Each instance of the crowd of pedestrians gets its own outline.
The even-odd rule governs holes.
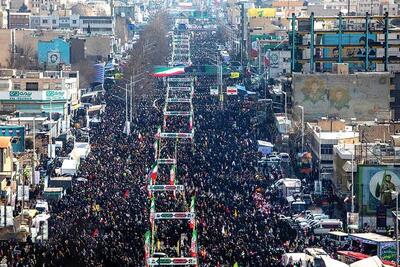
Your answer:
[[[196,90],[194,98],[194,119],[195,135],[193,143],[180,145],[178,157],[177,183],[185,186],[185,196],[167,197],[157,203],[157,209],[172,210],[183,209],[192,196],[196,196],[196,215],[198,231],[198,250],[199,266],[231,266],[236,263],[240,266],[281,266],[280,259],[284,251],[300,251],[304,246],[303,242],[296,241],[297,232],[280,219],[280,215],[289,213],[286,203],[270,186],[281,175],[276,171],[267,174],[258,172],[257,162],[258,158],[256,129],[251,122],[256,113],[252,105],[236,96],[227,97],[222,110],[217,96],[209,95],[209,86],[217,84],[214,76],[198,76],[196,80]],[[149,228],[149,201],[147,189],[147,175],[154,160],[154,136],[162,122],[161,103],[159,108],[154,107],[154,100],[163,98],[165,90],[160,86],[155,96],[143,96],[137,103],[137,116],[133,119],[131,136],[126,136],[123,132],[125,117],[125,103],[114,96],[116,89],[109,88],[103,99],[108,103],[105,112],[101,117],[101,123],[90,128],[91,153],[81,165],[77,176],[88,180],[75,179],[70,193],[60,200],[50,203],[49,242],[20,246],[13,244],[1,248],[0,255],[12,255],[16,247],[21,253],[8,257],[8,262],[15,265],[60,266],[144,266],[144,234]],[[174,248],[183,233],[190,238],[191,233],[187,224],[166,222],[159,226],[157,237],[164,240],[163,250],[169,256],[188,256],[189,242],[183,242],[180,249]],[[215,32],[199,32],[192,35],[192,59],[194,63],[203,63],[208,54],[207,49],[214,49]]]

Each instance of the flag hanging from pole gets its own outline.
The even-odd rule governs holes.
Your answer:
[[[154,225],[155,213],[155,200],[154,195],[151,199],[150,214],[150,222],[153,228]]]
[[[190,211],[190,212],[194,213],[195,211],[195,196],[192,196],[191,200]],[[195,227],[195,218],[191,218],[189,222],[189,225],[190,229],[194,229]]]
[[[190,115],[189,120],[189,126],[190,132],[193,128],[193,115]]]
[[[175,184],[176,170],[176,165],[173,165],[170,170],[170,185],[174,185]]]
[[[153,186],[154,185],[156,181],[158,173],[158,164],[156,163],[154,163],[152,167],[150,172],[150,176],[152,181]]]
[[[191,242],[191,247],[190,249],[191,257],[197,257],[197,232],[196,228],[193,232]]]
[[[147,258],[151,257],[150,256],[150,234],[151,236],[149,229],[145,234],[145,243],[144,241],[145,245],[145,258],[146,266],[148,266],[147,262]]]
[[[161,128],[162,127],[158,126],[157,132],[155,136],[156,139],[159,139],[161,134]]]
[[[168,117],[167,115],[164,116],[163,125],[163,129],[166,129],[167,125],[167,121]]]
[[[157,160],[158,156],[159,142],[159,141],[157,138],[156,141],[154,143],[155,157],[155,162]]]

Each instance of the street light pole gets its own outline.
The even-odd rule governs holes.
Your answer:
[[[351,211],[353,214],[355,209],[354,196],[354,160],[355,146],[353,143],[353,149],[351,157],[351,181],[352,185],[351,190]]]
[[[133,78],[131,75],[130,82],[130,123],[132,123],[133,117]]]
[[[398,203],[399,192],[396,191],[396,267],[399,267],[399,247],[398,230],[398,212],[399,208]]]
[[[125,128],[125,132],[128,136],[130,133],[130,123],[128,117],[128,84],[125,85],[125,90],[126,94],[125,95],[126,109],[126,113]]]
[[[301,152],[304,152],[304,107],[300,105],[299,106],[300,110],[301,108]]]
[[[287,119],[288,121],[287,114],[287,93],[284,91],[281,92],[284,94],[284,104],[285,120],[285,134],[287,134]]]
[[[399,193],[396,188],[396,191],[384,191],[386,192],[390,192],[392,197],[393,197],[394,194],[396,198],[396,203],[395,226],[395,231],[396,249],[396,267],[399,267],[399,243],[398,226],[398,217],[399,207],[398,203],[399,199]]]

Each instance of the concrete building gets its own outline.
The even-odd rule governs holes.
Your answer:
[[[9,6],[10,10],[14,11],[18,11],[23,5],[27,5],[28,3],[28,1],[26,0],[12,0],[10,1],[9,2]]]
[[[66,8],[66,0],[28,0],[27,3],[28,9],[31,10],[32,14],[37,15],[47,15],[51,14],[55,11]]]
[[[38,45],[39,41],[50,41],[61,37],[65,40],[74,39],[78,38],[83,40],[84,44],[80,43],[71,50],[70,55],[76,59],[87,59],[107,58],[107,56],[113,53],[113,45],[115,42],[114,37],[109,35],[93,35],[89,36],[81,34],[76,34],[70,31],[54,30],[14,30],[16,31],[5,29],[0,29],[0,63],[1,67],[8,67],[8,63],[12,56],[12,52],[10,48],[12,45],[12,34],[15,34],[15,46],[31,52],[31,56],[36,56],[38,53]]]
[[[55,119],[61,118],[62,122],[62,132],[66,131],[69,127],[71,111],[79,102],[79,72],[25,72],[7,69],[0,69],[0,112],[4,114],[14,114],[22,117],[27,116],[35,116],[42,115],[51,116]]]
[[[86,34],[97,35],[114,35],[114,27],[115,23],[113,18],[109,16],[81,16],[77,15],[65,16],[61,16],[57,15],[39,15],[30,17],[30,26],[26,28],[37,29],[71,30],[75,30],[80,33]]]
[[[276,1],[272,2],[272,7],[277,9],[277,13],[278,12],[282,13],[284,17],[288,17],[292,15],[293,12],[297,15],[295,16],[301,16],[302,14],[306,14],[307,8],[304,4],[304,2],[302,1]]]
[[[0,137],[0,179],[1,191],[3,191],[7,192],[8,196],[11,196],[11,191],[12,189],[10,185],[15,173],[14,171],[13,164],[13,152],[11,142],[11,137]],[[11,197],[9,197],[9,200],[11,200]]]
[[[8,23],[8,28],[11,29],[28,29],[30,26],[30,18],[31,14],[26,12],[9,12]]]
[[[313,158],[319,163],[321,175],[325,177],[320,178],[332,179],[333,174],[334,152],[334,145],[340,144],[357,144],[359,141],[359,133],[353,130],[351,126],[346,126],[345,122],[338,120],[332,120],[324,119],[319,121],[316,123],[306,123],[306,131],[310,133],[308,137],[309,146],[314,156]]]

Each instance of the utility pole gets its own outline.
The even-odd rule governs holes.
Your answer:
[[[130,123],[132,123],[133,117],[133,76],[131,76],[130,81]]]
[[[36,130],[35,121],[36,117],[33,117],[33,152],[32,169],[32,174],[33,179],[32,179],[31,183],[34,183],[35,176],[36,160]]]
[[[126,94],[125,95],[126,108],[126,112],[125,129],[125,133],[128,135],[130,135],[130,123],[128,117],[128,84],[125,85],[125,90]]]
[[[220,105],[221,111],[223,108],[223,70],[222,63],[220,59],[219,55],[217,55],[217,69],[218,79],[219,91]]]

